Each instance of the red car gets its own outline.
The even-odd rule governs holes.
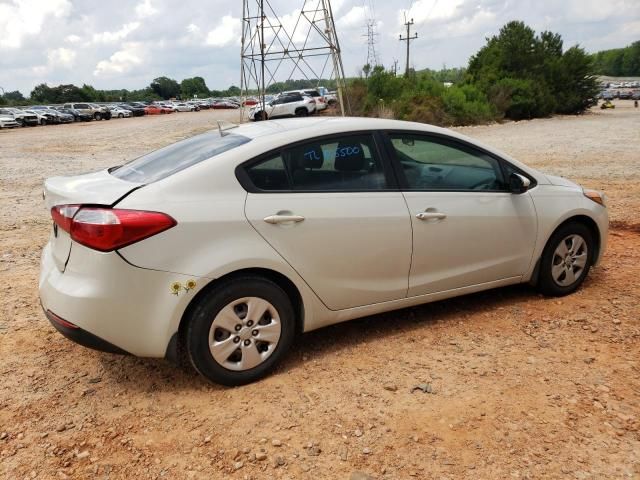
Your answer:
[[[162,114],[171,113],[174,111],[168,108],[156,105],[149,105],[144,108],[145,112],[145,114],[149,115]]]

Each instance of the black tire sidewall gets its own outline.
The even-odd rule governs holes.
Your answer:
[[[538,288],[543,294],[551,296],[560,296],[567,295],[574,292],[583,282],[588,274],[594,258],[594,242],[593,235],[590,229],[581,223],[569,223],[558,228],[550,238],[545,248],[541,259]],[[552,263],[554,253],[559,243],[568,236],[573,234],[576,234],[581,236],[587,244],[587,262],[584,269],[577,281],[570,285],[566,286],[561,286],[556,283],[552,275]]]
[[[234,386],[243,385],[254,381],[266,375],[286,353],[293,342],[295,335],[295,314],[289,297],[279,286],[267,279],[259,277],[240,277],[222,283],[198,299],[198,303],[185,320],[188,322],[185,331],[185,344],[191,363],[198,372],[212,382],[228,386]],[[233,301],[239,298],[252,296],[263,298],[271,303],[277,309],[281,323],[281,337],[275,350],[268,359],[254,368],[244,371],[233,371],[225,368],[216,362],[210,352],[208,341],[210,328],[215,317],[220,310]]]

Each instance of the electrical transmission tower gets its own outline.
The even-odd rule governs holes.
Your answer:
[[[273,6],[278,0],[243,0],[242,38],[241,47],[241,94],[243,101],[250,96],[255,96],[264,107],[266,90],[274,83],[294,79],[306,79],[318,83],[324,78],[335,81],[342,116],[351,112],[345,92],[345,75],[330,0],[299,0],[303,6],[291,23],[290,18],[285,27]],[[241,111],[241,120],[244,115],[244,107]]]
[[[407,32],[406,36],[404,39],[400,33],[399,38],[400,41],[406,41],[406,65],[405,76],[409,76],[410,66],[410,42],[418,38],[417,32],[411,37],[410,30],[411,26],[414,24],[413,17],[410,21],[406,21],[406,16],[405,18],[405,24]]]
[[[379,64],[379,60],[376,51],[375,45],[378,34],[375,32],[375,28],[376,24],[374,20],[369,20],[367,23],[367,43],[368,47],[367,56],[367,65],[372,69]]]

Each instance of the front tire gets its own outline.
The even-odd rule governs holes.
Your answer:
[[[101,113],[97,112],[94,114],[94,118],[97,122],[98,121],[102,120],[102,117]]]
[[[300,108],[295,111],[295,116],[300,117],[306,117],[309,115],[309,111],[305,108]]]
[[[594,240],[591,230],[581,223],[571,222],[560,227],[550,238],[543,252],[541,259],[538,289],[544,294],[550,296],[564,296],[572,293],[581,285],[588,274],[594,258]]]
[[[221,283],[203,296],[188,316],[184,339],[188,356],[195,369],[210,381],[229,386],[243,385],[264,377],[289,350],[295,335],[295,313],[288,295],[274,282],[260,276],[242,276]]]

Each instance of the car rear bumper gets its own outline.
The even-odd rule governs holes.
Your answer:
[[[78,344],[92,349],[109,353],[126,354],[129,353],[112,344],[70,323],[59,317],[49,310],[44,310],[45,315],[50,322],[62,335]]]
[[[63,274],[55,265],[50,244],[45,245],[42,256],[39,289],[42,306],[57,330],[68,338],[80,344],[99,350],[125,352],[144,357],[164,357],[172,335],[177,331],[182,314],[199,289],[206,284],[206,280],[173,273],[144,269],[132,266],[115,252],[101,253],[73,243],[69,260]],[[196,280],[196,287],[190,290],[184,288],[188,280]],[[176,294],[172,289],[173,284],[180,284],[181,288]]]

